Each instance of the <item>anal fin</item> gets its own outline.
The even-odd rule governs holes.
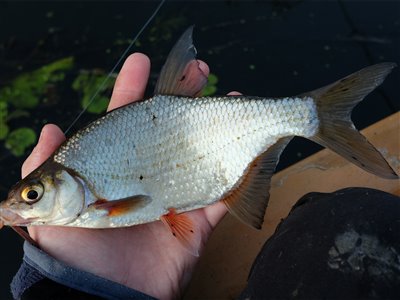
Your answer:
[[[137,195],[125,198],[117,200],[108,201],[104,199],[99,199],[94,203],[89,206],[95,209],[106,210],[109,216],[113,217],[123,215],[131,211],[142,207],[151,202],[151,197],[144,195]]]
[[[200,231],[195,228],[193,222],[186,213],[177,214],[175,208],[171,208],[168,213],[160,217],[160,219],[168,228],[171,232],[173,236],[177,238],[177,239],[185,249],[195,256],[199,256],[199,252],[201,239],[201,235]]]
[[[245,223],[257,229],[261,229],[269,199],[269,191],[271,183],[271,178],[279,161],[279,157],[284,149],[293,137],[287,137],[279,140],[251,163],[243,180],[238,187],[225,198],[223,200],[230,213]]]

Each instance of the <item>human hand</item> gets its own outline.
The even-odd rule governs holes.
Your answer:
[[[32,226],[27,229],[31,236],[46,253],[69,265],[119,283],[147,294],[162,299],[169,299],[179,297],[189,281],[198,258],[189,253],[160,221],[125,228],[103,229],[94,229],[48,226]],[[118,76],[108,110],[142,99],[150,72],[150,62],[147,56],[137,53],[127,58]],[[24,177],[36,168],[52,154],[65,139],[64,133],[56,126],[49,124],[43,128],[38,144],[25,162],[22,168],[22,177]],[[227,211],[222,201],[210,206],[186,213],[201,233],[201,245],[205,244],[215,226],[222,218]],[[200,62],[200,67],[207,76],[209,72],[208,66],[204,62]]]

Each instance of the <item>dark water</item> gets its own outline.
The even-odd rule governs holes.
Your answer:
[[[217,94],[224,94],[232,90],[240,91],[245,94],[264,96],[285,96],[294,95],[323,86],[365,66],[384,61],[400,62],[400,1],[353,1],[310,2],[306,1],[199,1],[195,2],[167,2],[159,13],[155,21],[145,31],[140,39],[140,46],[133,49],[148,54],[152,59],[152,76],[147,95],[150,95],[159,70],[173,43],[188,25],[196,24],[194,37],[199,57],[210,65],[211,71],[219,77]],[[36,69],[57,59],[69,56],[75,56],[75,73],[82,69],[95,69],[110,70],[126,45],[126,40],[134,36],[159,2],[90,2],[81,3],[33,2],[27,3],[0,2],[0,87],[5,86],[21,73]],[[44,123],[55,123],[66,129],[80,110],[80,97],[66,88],[57,88],[57,96],[49,102],[42,103],[25,118],[18,119],[12,126],[27,126],[39,132]],[[363,128],[399,110],[399,88],[400,71],[394,70],[381,88],[374,92],[354,110],[353,119],[358,128]],[[21,261],[21,239],[7,228],[0,232],[1,253],[0,260],[0,299],[11,298],[8,286]],[[5,199],[8,188],[20,177],[20,167],[24,157],[14,158],[0,140],[0,199]],[[295,139],[283,155],[279,168],[285,167],[319,149],[315,144],[301,139]],[[76,129],[97,116],[87,113],[78,123]]]

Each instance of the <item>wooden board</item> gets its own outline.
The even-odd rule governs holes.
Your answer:
[[[184,299],[235,299],[244,288],[251,265],[264,242],[271,236],[280,220],[286,217],[291,208],[297,200],[305,194],[311,192],[330,192],[347,187],[355,186],[375,188],[395,194],[400,195],[400,180],[385,180],[368,173],[348,162],[329,150],[325,149],[274,175],[272,183],[271,198],[262,230],[256,231],[243,224],[228,214],[222,221],[214,232],[207,246],[185,295]],[[398,174],[400,174],[400,111],[367,128],[362,132],[374,146],[378,148]]]

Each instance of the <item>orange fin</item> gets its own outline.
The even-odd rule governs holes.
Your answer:
[[[251,163],[243,180],[237,188],[223,200],[230,213],[245,223],[257,229],[261,229],[269,199],[269,193],[271,178],[278,163],[280,155],[292,138],[291,137],[281,139],[273,145],[270,148]]]
[[[117,200],[108,201],[104,199],[100,199],[90,205],[94,208],[108,211],[108,215],[113,217],[122,215],[136,209],[143,207],[151,201],[151,197],[144,195],[136,195],[134,196],[125,198]]]
[[[168,226],[173,236],[175,236],[184,248],[188,251],[195,256],[199,256],[199,251],[200,247],[201,237],[200,231],[195,229],[192,221],[186,213],[177,214],[174,208],[170,208],[169,213],[160,217],[160,219],[164,224]]]

